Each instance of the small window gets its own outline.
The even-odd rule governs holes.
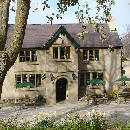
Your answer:
[[[94,60],[94,55],[93,50],[89,50],[89,60],[92,61]]]
[[[102,80],[103,80],[103,73],[101,72],[99,73],[98,74],[98,78]]]
[[[90,81],[90,72],[87,72],[86,74],[86,85],[89,85],[87,82]]]
[[[80,73],[80,86],[84,86],[85,85],[84,82],[84,73]]]
[[[53,47],[53,59],[58,59],[58,47]]]
[[[37,61],[36,51],[33,51],[31,52],[32,56],[32,62]]]
[[[26,51],[26,58],[25,56],[26,61],[30,61],[30,51]]]
[[[20,57],[19,55],[20,60],[19,58],[20,62],[24,62],[25,60],[25,58],[24,51],[20,51]]]
[[[30,74],[29,77],[29,82],[33,84],[35,87],[35,74]]]
[[[27,74],[22,74],[22,82],[27,82]]]
[[[88,51],[87,50],[83,50],[83,60],[88,60]]]
[[[97,77],[97,72],[92,72],[92,79],[96,79]]]
[[[98,61],[99,59],[99,50],[95,50],[95,60]]]
[[[21,75],[16,75],[16,84],[22,83],[21,82],[21,77],[22,79]]]
[[[60,47],[60,59],[65,59],[65,55],[64,57],[65,53],[65,47]]]
[[[36,74],[36,87],[40,87],[41,85],[41,74]]]
[[[66,59],[70,59],[70,47],[68,45],[66,48],[66,53],[65,56],[66,54]]]

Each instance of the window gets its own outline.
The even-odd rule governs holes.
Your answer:
[[[32,62],[37,61],[36,51],[20,51],[19,57],[19,61],[22,62],[30,62],[28,61]]]
[[[20,57],[19,55],[20,61],[20,62],[24,62],[25,60],[25,58],[24,51],[20,51]]]
[[[60,47],[60,59],[65,59],[65,47]]]
[[[97,60],[98,62],[99,58],[99,50],[95,50],[95,60]]]
[[[35,74],[30,74],[29,77],[29,82],[33,84],[35,87]]]
[[[21,83],[28,82],[32,83],[34,86],[35,87],[40,87],[41,85],[41,74],[19,74],[17,75],[16,76],[16,86]],[[25,87],[24,85],[23,87]]]
[[[83,60],[88,60],[88,51],[87,50],[83,50]]]
[[[64,46],[66,47],[53,47],[53,59],[70,59],[70,47],[68,46]],[[58,52],[59,52],[59,53],[58,54]]]
[[[98,61],[99,59],[99,50],[88,50],[84,49],[83,52],[83,60],[86,61],[95,61],[93,60]]]
[[[58,59],[58,47],[53,47],[53,59]]]
[[[26,56],[25,57],[26,61],[30,61],[30,51],[26,51],[25,54],[26,52]]]
[[[22,82],[27,82],[27,74],[22,74]]]
[[[92,61],[94,60],[94,51],[93,50],[89,50],[89,60]]]
[[[41,74],[36,74],[36,87],[40,87],[41,85]]]
[[[79,77],[80,75],[79,79],[80,77],[80,86],[85,86],[89,85],[87,82],[93,79],[97,78],[103,80],[103,72],[82,72],[84,73],[80,73]]]
[[[90,72],[86,72],[86,81],[86,85],[89,85],[87,82],[90,81]]]
[[[32,62],[37,61],[36,51],[31,51],[32,58]]]

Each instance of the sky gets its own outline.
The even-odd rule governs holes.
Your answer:
[[[115,19],[116,23],[116,27],[119,34],[121,36],[125,33],[127,32],[127,27],[130,26],[130,0],[115,0],[116,4],[115,5],[112,9],[112,11],[111,13],[113,18]],[[57,13],[57,6],[56,4],[57,0],[50,0],[48,1],[51,8],[47,9],[43,12],[42,9],[42,3],[41,5],[42,0],[32,0],[31,5],[32,8],[30,10],[28,19],[27,23],[30,24],[46,24],[48,20],[46,17],[47,15],[50,16],[51,16],[52,13]],[[76,19],[75,12],[77,9],[77,7],[69,7],[66,13],[63,15],[63,19],[58,19],[54,18],[53,23],[54,24],[65,24],[74,23],[78,23],[78,20]],[[15,12],[11,11],[10,12],[9,20],[9,24],[14,24],[15,22]],[[94,1],[96,0],[91,0],[89,4],[90,8],[93,8],[95,5]],[[13,5],[16,9],[16,3],[11,3],[10,9]],[[33,11],[37,6],[38,8],[39,9],[34,12]],[[81,4],[83,1],[84,0],[80,0]]]

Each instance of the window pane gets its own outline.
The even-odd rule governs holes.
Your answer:
[[[98,74],[98,78],[102,80],[103,80],[103,73],[101,72],[99,73]]]
[[[36,51],[32,51],[31,54],[32,52],[32,62],[37,61]]]
[[[22,74],[22,82],[27,82],[27,74]]]
[[[83,60],[88,60],[88,51],[87,50],[83,50]]]
[[[66,59],[70,59],[70,47],[66,47]]]
[[[87,81],[90,81],[90,72],[87,72],[86,74],[86,85],[90,85],[87,83]]]
[[[19,55],[20,60],[19,58],[20,62],[24,62],[25,60],[24,51],[20,51],[20,57]]]
[[[58,47],[53,47],[53,59],[58,59]]]
[[[41,74],[37,74],[36,77],[36,87],[40,87],[41,85]]]
[[[65,59],[64,55],[65,53],[65,48],[64,47],[60,47],[60,59]]]
[[[30,51],[26,51],[26,61],[30,61]]]
[[[35,87],[35,74],[30,74],[29,77],[29,82],[31,82]]]
[[[95,50],[95,60],[99,60],[99,50]]]
[[[80,73],[80,86],[84,86],[84,73]]]
[[[97,72],[92,72],[92,79],[96,79],[97,77]]]
[[[94,57],[93,50],[89,50],[89,60],[92,61],[94,60]]]
[[[22,83],[21,82],[21,75],[16,75],[16,84]]]

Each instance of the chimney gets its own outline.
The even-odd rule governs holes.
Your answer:
[[[111,32],[117,31],[116,28],[116,23],[115,19],[111,16],[110,17],[110,22],[108,22],[108,25]]]

